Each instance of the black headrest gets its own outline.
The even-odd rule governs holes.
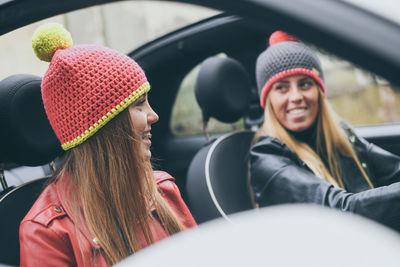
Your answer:
[[[251,86],[249,75],[241,64],[237,61],[231,58],[214,56],[207,59],[202,63],[196,82],[195,91],[196,98],[203,112],[204,120],[208,120],[211,116],[222,122],[229,123],[233,123],[243,116],[250,104]]]
[[[0,81],[0,162],[13,162],[20,165],[31,166],[41,165],[49,162],[63,153],[60,144],[53,131],[46,116],[41,96],[41,78],[37,76],[26,74],[17,74]]]

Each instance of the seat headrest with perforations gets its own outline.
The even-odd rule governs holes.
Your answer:
[[[63,153],[60,144],[51,128],[43,107],[40,88],[41,84],[41,78],[37,76],[26,74],[17,74],[6,78],[0,82],[0,162],[11,162],[27,166],[36,166],[46,164]]]
[[[249,76],[244,67],[238,61],[231,58],[214,56],[206,59],[202,64],[196,82],[195,91],[195,95],[203,114],[203,118],[206,122],[211,116],[224,123],[233,123],[243,117],[249,106],[251,93],[251,85]]]

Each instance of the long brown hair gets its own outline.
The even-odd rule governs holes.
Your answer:
[[[56,179],[69,179],[70,187],[68,191],[75,193],[65,194],[67,205],[71,207],[73,217],[77,230],[85,224],[93,236],[97,238],[109,263],[114,264],[142,248],[142,236],[144,236],[147,245],[155,242],[153,234],[149,225],[149,221],[153,216],[150,211],[151,206],[155,207],[158,216],[166,232],[170,235],[185,229],[176,215],[158,191],[150,162],[144,158],[139,138],[133,129],[128,109],[126,109],[107,124],[97,133],[80,145],[68,151],[65,156],[64,162],[55,175]]]
[[[338,163],[340,154],[351,158],[354,160],[363,176],[372,189],[373,185],[360,162],[342,127],[340,126],[338,117],[324,97],[321,88],[319,88],[319,111],[317,119],[317,133],[316,146],[318,151],[314,151],[310,146],[303,142],[297,140],[291,136],[278,120],[273,110],[270,98],[268,96],[264,114],[264,123],[257,132],[253,141],[256,142],[262,136],[267,135],[278,139],[284,143],[296,153],[307,165],[315,175],[333,184],[334,186],[344,188],[342,177]],[[327,157],[328,169],[318,155],[318,154],[325,150]]]

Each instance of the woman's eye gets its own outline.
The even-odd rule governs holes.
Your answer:
[[[314,84],[310,81],[304,81],[306,82],[301,82],[300,85],[300,87],[304,88],[308,88],[312,86]]]
[[[146,100],[144,99],[140,99],[136,102],[136,106],[142,106],[144,104]]]
[[[137,100],[135,106],[141,106],[146,102],[147,98],[148,97],[143,96]]]
[[[276,90],[280,91],[284,89],[285,87],[282,85],[277,85],[273,88]]]

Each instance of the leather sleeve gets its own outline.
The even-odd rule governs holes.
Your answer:
[[[159,190],[164,198],[181,220],[181,221],[186,228],[191,228],[197,225],[192,215],[187,206],[182,198],[178,187],[174,182],[174,178],[167,173],[158,171],[154,173],[157,181]]]
[[[25,266],[74,266],[77,264],[74,260],[72,248],[70,244],[49,227],[43,225],[32,221],[24,221],[20,226],[20,266],[24,267]]]
[[[254,192],[256,202],[261,206],[267,206],[275,204],[296,203],[312,203],[355,213],[375,220],[400,231],[400,183],[395,183],[391,185],[365,191],[358,193],[350,193],[340,188],[336,188],[331,184],[315,176],[296,155],[293,151],[288,148],[282,143],[275,139],[267,137],[258,142],[250,151],[251,175],[251,185]]]
[[[400,182],[400,157],[385,150],[373,144],[368,142],[362,138],[359,138],[361,144],[367,148],[363,151],[366,151],[365,156],[367,159],[370,171],[373,173],[374,179],[378,186],[390,185],[396,182]],[[356,151],[358,145],[356,143]]]
[[[353,146],[361,162],[366,162],[367,166],[366,170],[369,176],[372,176],[374,184],[378,186],[383,186],[392,184],[396,182],[400,182],[400,157],[377,146],[369,142],[363,138],[357,135],[353,127],[344,121],[341,121],[341,125],[348,135],[349,139]]]

